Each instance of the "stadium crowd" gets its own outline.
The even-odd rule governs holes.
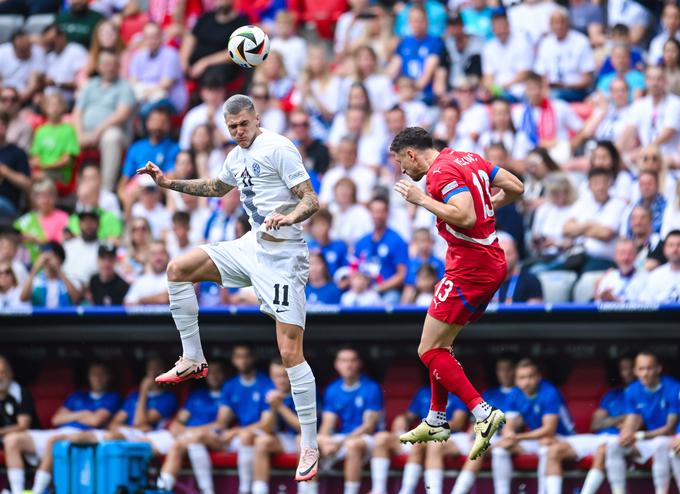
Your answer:
[[[563,469],[590,457],[581,493],[594,494],[607,479],[613,494],[624,494],[628,472],[626,459],[642,468],[650,463],[655,494],[668,494],[672,475],[680,487],[680,429],[678,425],[680,382],[666,374],[658,357],[647,350],[617,359],[614,379],[606,379],[602,363],[588,371],[596,381],[590,407],[581,407],[546,378],[535,361],[504,354],[498,358],[483,397],[506,412],[508,421],[486,456],[473,461],[466,458],[472,443],[470,415],[462,401],[450,394],[447,415],[453,433],[449,441],[401,445],[397,437],[428,412],[430,388],[407,379],[398,386],[416,384],[407,409],[402,399],[397,410],[386,381],[382,385],[364,373],[360,352],[348,346],[338,349],[333,365],[337,376],[324,388],[318,441],[322,457],[321,476],[334,468],[344,471],[344,494],[359,494],[365,465],[370,471],[370,493],[388,493],[388,475],[393,457],[400,455],[403,467],[400,494],[414,494],[422,477],[429,493],[442,494],[446,458],[465,458],[459,465],[452,494],[464,494],[471,491],[481,470],[490,464],[495,494],[510,494],[514,455],[537,457],[538,493],[561,494]],[[240,494],[268,494],[273,454],[298,454],[299,424],[294,410],[288,378],[280,360],[272,360],[266,373],[258,370],[251,348],[238,344],[231,350],[231,363],[236,372],[229,380],[223,362],[211,362],[211,371],[202,387],[195,387],[181,403],[174,393],[154,383],[153,378],[166,364],[158,357],[148,359],[142,379],[124,399],[115,389],[110,368],[102,362],[91,363],[87,372],[88,388],[73,392],[65,382],[68,395],[42,430],[38,428],[30,392],[14,380],[10,362],[0,357],[0,399],[4,412],[0,417],[0,436],[11,494],[22,494],[27,486],[26,461],[36,467],[31,492],[43,494],[52,482],[52,445],[61,439],[84,444],[120,440],[149,442],[154,454],[163,456],[157,486],[172,492],[187,457],[201,494],[214,494],[213,452],[235,452]],[[317,481],[300,483],[297,493],[317,494]],[[570,410],[582,415],[579,425],[572,419]],[[579,381],[576,395],[583,397],[583,383]]]
[[[220,106],[228,95],[241,91],[252,96],[264,127],[289,136],[300,151],[324,208],[305,225],[311,252],[308,303],[362,306],[402,303],[428,305],[443,273],[445,246],[435,233],[432,215],[405,202],[392,188],[401,175],[387,151],[391,138],[407,125],[429,128],[440,146],[477,153],[523,178],[526,192],[522,201],[494,212],[510,267],[507,280],[494,298],[497,303],[564,301],[572,299],[657,304],[680,301],[680,8],[675,1],[598,0],[502,0],[413,0],[406,2],[359,0],[325,2],[210,0],[0,0],[0,193],[0,308],[5,310],[76,305],[167,304],[165,269],[170,258],[202,243],[233,239],[250,229],[235,190],[222,198],[199,198],[162,189],[134,172],[150,160],[177,179],[215,176],[234,143],[229,137]],[[229,61],[225,43],[234,29],[248,23],[260,24],[271,36],[271,54],[256,70],[244,70]],[[253,289],[224,289],[208,283],[198,286],[200,305],[258,304]]]

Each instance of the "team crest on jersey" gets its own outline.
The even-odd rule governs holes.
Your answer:
[[[261,172],[261,168],[259,164],[260,163],[255,162],[253,165],[253,172],[254,176],[259,177],[259,176]]]

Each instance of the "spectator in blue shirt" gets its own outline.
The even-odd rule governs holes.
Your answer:
[[[362,361],[357,350],[348,347],[340,349],[336,355],[335,368],[340,377],[329,385],[324,395],[322,419],[318,439],[319,447],[322,459],[321,465],[323,469],[329,468],[338,461],[344,460],[345,477],[344,494],[359,494],[362,465],[371,452],[374,443],[372,434],[381,429],[384,411],[383,394],[380,384],[361,374]]]
[[[493,9],[487,5],[487,0],[473,0],[468,8],[464,8],[460,13],[462,19],[467,33],[477,36],[484,39],[489,40],[494,37],[491,24]]]
[[[170,137],[171,123],[169,110],[163,107],[159,107],[152,110],[146,118],[145,125],[147,136],[133,143],[127,151],[121,177],[118,186],[118,196],[124,199],[131,196],[128,185],[136,176],[136,170],[141,167],[149,161],[156,163],[165,174],[174,169],[176,159],[179,149],[178,143]]]
[[[670,480],[668,449],[671,437],[676,431],[679,410],[678,395],[680,391],[680,383],[672,378],[661,375],[662,367],[658,357],[649,351],[642,351],[635,357],[635,374],[638,379],[626,387],[624,394],[624,412],[626,416],[620,428],[619,436],[607,442],[605,465],[612,494],[624,493],[626,480],[626,458],[632,459],[635,463],[644,464],[653,458],[652,476],[656,492],[668,492]]]
[[[494,492],[509,494],[513,468],[511,456],[524,453],[539,454],[541,442],[553,439],[557,435],[568,436],[574,433],[574,426],[562,395],[556,387],[542,378],[537,364],[530,359],[522,359],[517,363],[515,371],[515,387],[509,396],[506,413],[507,423],[503,430],[502,435],[491,451],[494,482]],[[539,458],[538,475],[540,483],[545,475],[546,457],[542,454]]]
[[[416,81],[416,89],[422,92],[423,101],[430,104],[434,98],[432,84],[436,69],[444,52],[444,44],[441,38],[428,34],[428,21],[425,10],[421,5],[413,4],[408,14],[409,24],[411,28],[411,34],[403,38],[397,47],[394,55],[387,68],[388,75],[395,81],[399,76],[404,76]]]
[[[525,303],[541,303],[543,299],[542,287],[538,278],[529,272],[521,269],[516,243],[511,235],[505,232],[498,232],[499,244],[504,251],[508,267],[506,278],[503,282],[494,296],[494,301],[500,304]]]
[[[36,493],[44,493],[51,481],[52,463],[52,447],[58,441],[63,440],[71,434],[86,430],[103,429],[120,407],[120,397],[117,393],[109,391],[111,376],[109,368],[105,364],[97,362],[90,365],[88,371],[89,390],[76,392],[70,395],[52,418],[52,425],[57,428],[46,430],[30,430],[7,435],[4,439],[7,472],[12,492],[23,492],[25,487],[24,455],[34,455],[41,461],[36,473],[32,491]]]
[[[485,401],[494,407],[504,410],[508,410],[509,397],[514,389],[515,358],[508,354],[500,356],[496,361],[495,370],[495,375],[498,386],[487,388],[482,395]],[[473,487],[479,472],[483,469],[484,459],[471,460],[467,458],[457,478],[453,491],[456,494],[461,494],[469,492]],[[460,452],[467,453],[467,449],[461,449]],[[428,459],[430,454],[428,450]]]
[[[429,0],[419,1],[415,0],[407,3],[397,14],[395,21],[394,31],[398,37],[402,38],[414,34],[409,21],[411,9],[417,4],[423,7],[426,13],[428,25],[427,29],[428,35],[440,37],[444,35],[448,13],[446,8],[439,0]]]
[[[564,461],[578,461],[587,456],[593,456],[592,465],[587,475],[582,492],[595,493],[605,479],[604,468],[606,444],[609,440],[618,438],[620,427],[626,417],[624,388],[634,381],[634,363],[632,357],[622,357],[618,363],[619,377],[623,386],[612,389],[603,396],[597,409],[593,415],[591,426],[592,433],[573,435],[550,445],[547,454],[548,461],[546,469],[546,494],[560,494],[562,490],[562,465]]]
[[[210,371],[205,380],[207,386],[198,389],[190,393],[185,403],[176,416],[169,429],[176,439],[170,448],[163,463],[157,487],[171,490],[182,467],[186,455],[188,457],[202,492],[214,492],[212,479],[211,464],[208,448],[202,441],[217,425],[217,420],[222,388],[224,384],[226,374],[224,366],[220,361],[209,361]]]
[[[445,266],[444,262],[433,255],[434,240],[429,229],[425,228],[419,228],[413,234],[410,248],[413,255],[409,257],[405,282],[405,287],[402,295],[401,302],[406,304],[415,302],[416,290],[416,276],[421,267],[426,264],[430,266],[435,270],[438,280],[444,277]]]
[[[308,243],[309,251],[317,250],[320,251],[324,258],[328,269],[329,274],[332,278],[339,267],[346,266],[348,252],[346,244],[340,240],[331,240],[330,233],[332,227],[333,217],[329,210],[325,209],[321,209],[310,219],[309,223],[311,238]]]
[[[376,197],[368,204],[374,225],[374,232],[365,236],[357,241],[354,254],[364,269],[368,271],[379,280],[375,287],[386,303],[397,304],[400,299],[400,291],[406,276],[408,260],[408,247],[405,241],[393,230],[387,227],[389,208],[388,201],[382,197]]]
[[[274,388],[268,392],[265,398],[267,408],[262,415],[262,430],[264,434],[259,434],[255,440],[255,449],[253,469],[255,474],[252,489],[252,494],[268,494],[271,462],[271,455],[281,453],[298,453],[297,437],[300,431],[300,426],[291,393],[290,382],[281,358],[277,357],[271,361],[269,368],[269,376],[274,384]]]
[[[342,293],[340,289],[334,284],[329,275],[324,258],[321,253],[312,251],[309,255],[309,261],[310,265],[308,282],[305,289],[307,301],[310,305],[319,304],[339,304]]]

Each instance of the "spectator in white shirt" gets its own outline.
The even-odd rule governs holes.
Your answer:
[[[172,217],[172,230],[168,233],[167,240],[167,249],[170,257],[174,258],[178,256],[189,252],[196,245],[189,239],[190,224],[191,216],[185,211],[176,211]]]
[[[25,310],[30,308],[30,304],[26,302],[21,301],[20,297],[21,291],[17,278],[10,263],[4,262],[0,262],[0,313],[5,312],[3,311]]]
[[[441,97],[446,93],[447,87],[454,85],[455,81],[468,74],[472,74],[481,77],[482,71],[482,63],[481,58],[484,47],[484,40],[466,32],[462,19],[458,14],[448,18],[446,35],[444,40],[447,53],[446,65],[442,64],[435,72],[434,91],[437,96]]]
[[[667,201],[673,201],[676,196],[677,183],[678,181],[673,170],[669,170],[670,161],[662,156],[660,147],[655,145],[649,145],[642,149],[637,160],[637,167],[638,177],[632,180],[629,198],[629,202],[633,204],[637,203],[640,199],[639,174],[646,172],[652,173],[658,176],[659,191]]]
[[[403,109],[407,122],[407,126],[418,126],[426,128],[430,127],[430,109],[424,102],[419,99],[415,81],[406,77],[400,77],[397,82],[399,102],[399,106]]]
[[[608,12],[607,19],[609,27],[613,27],[618,24],[622,24],[628,27],[630,31],[630,39],[633,45],[637,45],[642,42],[652,19],[651,14],[648,9],[636,0],[608,0],[607,4]]]
[[[675,4],[669,3],[664,7],[661,19],[661,24],[663,29],[661,33],[654,37],[651,42],[649,48],[648,61],[649,65],[658,65],[661,61],[663,53],[663,47],[667,40],[672,37],[680,41],[680,7]]]
[[[8,263],[12,269],[13,273],[16,278],[19,285],[22,285],[28,275],[28,271],[20,259],[19,248],[21,244],[20,234],[10,231],[0,233],[0,263]]]
[[[535,71],[546,77],[550,85],[554,97],[568,101],[582,101],[587,95],[587,91],[592,83],[595,64],[592,50],[587,36],[570,29],[569,11],[560,7],[553,12],[550,17],[551,34],[547,35],[539,44],[537,59],[535,65]]]
[[[352,61],[352,65],[353,73],[342,80],[342,96],[343,102],[341,106],[347,107],[350,89],[356,83],[360,83],[366,88],[369,98],[373,110],[382,112],[388,110],[396,104],[397,98],[392,81],[388,76],[379,70],[378,59],[373,47],[363,45],[356,49],[353,54]]]
[[[337,20],[335,28],[334,50],[337,55],[344,56],[349,55],[349,48],[352,42],[363,37],[368,25],[370,17],[367,16],[370,12],[368,0],[349,0],[350,10],[342,14]]]
[[[475,77],[462,77],[455,81],[454,86],[454,97],[458,104],[460,109],[460,121],[458,125],[458,133],[476,143],[482,133],[486,131],[490,128],[490,124],[489,113],[487,107],[476,100],[476,94],[478,86],[478,79]]]
[[[167,280],[166,270],[169,261],[169,257],[165,245],[161,242],[153,242],[149,249],[149,259],[146,272],[138,277],[132,284],[124,300],[125,306],[154,305],[164,305],[168,303]]]
[[[280,134],[285,133],[287,125],[286,121],[286,117],[283,111],[279,108],[271,104],[271,99],[267,84],[260,82],[252,84],[250,91],[250,95],[253,101],[256,111],[260,116],[260,126],[264,128]]]
[[[130,216],[134,218],[146,218],[150,223],[152,237],[157,240],[164,239],[171,226],[171,214],[161,202],[161,192],[159,188],[156,184],[144,180],[144,184],[139,194],[139,200],[132,205]]]
[[[270,49],[278,52],[282,55],[287,74],[295,81],[300,76],[305,65],[307,53],[307,44],[304,38],[298,36],[295,32],[295,22],[293,14],[288,10],[284,9],[277,12],[275,19],[275,35],[271,38]]]
[[[74,99],[77,77],[84,67],[88,60],[88,52],[80,43],[69,42],[66,35],[57,24],[52,24],[43,31],[41,42],[46,52],[45,80],[46,92],[55,91],[60,92],[66,101],[71,103]]]
[[[600,302],[623,302],[631,299],[631,287],[634,287],[646,273],[637,271],[635,267],[636,248],[633,241],[623,238],[619,238],[616,242],[614,254],[614,259],[615,267],[609,269],[598,281],[595,289],[594,300]],[[636,283],[632,283],[635,278]]]
[[[335,155],[340,140],[347,135],[352,135],[358,142],[358,161],[364,165],[373,166],[381,164],[386,154],[387,145],[386,136],[386,127],[383,115],[379,113],[372,113],[369,107],[354,105],[352,101],[354,94],[359,94],[362,90],[363,86],[356,84],[350,92],[350,106],[346,112],[338,114],[335,118],[327,141],[331,151],[331,156]]]
[[[629,87],[627,82],[622,78],[614,78],[609,86],[610,92],[609,97],[599,93],[593,94],[593,101],[596,106],[584,125],[583,134],[585,138],[593,138],[597,140],[606,140],[616,142],[626,125],[627,113],[629,109]]]
[[[3,86],[15,88],[19,93],[23,102],[29,101],[35,92],[39,90],[44,78],[44,72],[46,67],[44,50],[38,44],[32,44],[28,33],[21,31],[17,31],[12,34],[10,42],[0,45],[0,81]]]
[[[200,96],[202,103],[189,110],[182,121],[182,125],[180,130],[179,145],[181,150],[188,150],[191,146],[191,137],[196,127],[208,123],[212,123],[222,132],[216,132],[215,135],[222,136],[223,142],[216,143],[221,146],[227,139],[228,133],[222,109],[222,105],[225,99],[226,94],[224,88],[224,82],[221,77],[214,74],[209,74],[201,81],[200,88]]]
[[[329,209],[333,216],[333,224],[331,232],[331,238],[335,240],[341,240],[352,247],[358,239],[373,231],[373,221],[371,216],[366,207],[357,203],[357,188],[355,183],[348,177],[344,177],[337,181],[334,191],[334,201],[330,204]]]
[[[483,84],[486,90],[494,96],[515,101],[521,100],[524,92],[524,86],[523,82],[532,67],[533,59],[533,47],[525,34],[521,33],[511,32],[509,21],[505,12],[493,13],[492,20],[492,30],[495,37],[485,43],[482,55],[482,62]]]
[[[63,247],[66,254],[66,260],[63,266],[64,271],[76,288],[82,292],[87,287],[92,276],[97,272],[98,268],[97,262],[98,256],[98,250],[100,245],[97,234],[100,222],[99,214],[94,210],[84,210],[78,214],[80,235],[65,241]]]
[[[340,306],[361,307],[365,307],[380,306],[384,304],[379,293],[373,288],[371,274],[358,268],[350,274],[350,289],[341,296]]]
[[[612,174],[608,169],[594,168],[589,171],[588,183],[592,195],[583,196],[573,205],[563,229],[563,234],[573,240],[575,244],[582,244],[585,256],[580,266],[581,272],[596,271],[611,267],[613,258],[616,234],[620,226],[621,218],[625,204],[618,199],[610,197],[609,191],[612,181]]]
[[[549,98],[542,76],[532,72],[526,78],[526,103],[515,107],[512,111],[515,128],[522,131],[526,134],[533,146],[547,149],[551,156],[560,166],[564,166],[572,154],[572,150],[577,148],[582,141],[582,135],[583,123],[567,103],[561,100]],[[570,132],[575,134],[570,138]]]
[[[337,147],[336,156],[337,160],[335,165],[330,168],[323,177],[319,198],[321,203],[326,206],[334,202],[334,190],[337,183],[342,177],[349,177],[357,186],[357,198],[358,202],[366,204],[371,199],[372,193],[376,180],[376,173],[368,167],[357,162],[357,141],[349,135],[342,139]]]
[[[546,190],[546,200],[536,208],[532,225],[531,232],[534,255],[534,265],[532,272],[542,271],[541,265],[553,260],[566,251],[572,246],[572,240],[563,234],[564,226],[570,214],[571,208],[576,199],[576,191],[565,173],[553,173],[546,180],[545,186]]]
[[[670,231],[676,230],[680,230],[680,181],[676,181],[676,193],[673,199],[668,201],[662,221],[661,234],[662,238],[666,237]]]
[[[549,32],[550,26],[550,15],[559,7],[551,0],[525,0],[509,10],[508,15],[513,32],[525,35],[529,37],[532,46],[536,46],[541,39]]]
[[[680,98],[668,93],[663,68],[651,66],[646,69],[645,78],[648,95],[632,104],[630,109],[627,113],[626,125],[617,142],[619,149],[633,157],[639,152],[640,148],[651,144],[659,146],[664,157],[675,158],[680,140]]]
[[[455,102],[451,102],[442,109],[439,120],[434,129],[433,138],[445,141],[447,147],[460,151],[476,151],[476,144],[469,138],[463,135],[459,132],[460,110],[458,106]]]
[[[528,137],[523,131],[517,131],[513,124],[510,104],[506,101],[499,99],[493,102],[491,106],[491,125],[489,129],[482,133],[477,144],[482,151],[494,143],[502,143],[509,154],[511,158],[511,168],[518,173],[523,174],[525,170],[524,160],[533,146]]]
[[[653,270],[647,278],[643,289],[637,293],[637,301],[645,303],[676,303],[680,302],[680,230],[674,230],[669,233],[664,242],[664,255],[667,259],[667,263]]]
[[[604,140],[597,142],[589,157],[588,165],[588,170],[595,168],[600,168],[608,170],[612,173],[613,182],[609,192],[610,196],[615,197],[621,200],[625,203],[630,203],[632,193],[634,184],[634,177],[631,172],[623,167],[621,157],[616,147],[611,141]],[[578,188],[578,196],[583,197],[587,195],[592,196],[590,191],[588,181],[583,181]]]
[[[643,206],[637,206],[632,209],[630,215],[626,219],[626,225],[630,225],[629,231],[622,237],[632,239],[636,248],[636,256],[634,262],[636,269],[649,271],[664,263],[666,260],[663,256],[663,244],[661,240],[661,236],[653,231],[652,222],[652,214],[650,210]]]

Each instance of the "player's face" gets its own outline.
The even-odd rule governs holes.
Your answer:
[[[271,379],[275,386],[277,390],[287,394],[290,390],[290,382],[285,369],[284,366],[277,364],[271,364],[269,372]]]
[[[108,388],[110,377],[108,372],[105,367],[99,365],[95,365],[90,367],[88,375],[88,381],[92,392],[99,393],[104,392]]]
[[[667,237],[664,243],[664,254],[670,264],[674,265],[680,262],[680,235],[673,234]]]
[[[13,374],[11,369],[7,362],[3,359],[0,359],[0,392],[6,393],[13,380]]]
[[[251,351],[247,348],[243,347],[235,347],[232,357],[232,364],[236,369],[240,373],[249,373],[253,369],[254,361]]]
[[[525,395],[531,396],[535,394],[540,381],[540,375],[539,370],[532,366],[519,368],[515,372],[515,383]]]
[[[361,367],[361,362],[356,352],[352,350],[343,350],[337,354],[335,362],[335,368],[342,379],[356,379],[359,375]]]
[[[226,115],[226,123],[231,136],[241,148],[246,148],[250,147],[253,141],[259,132],[259,125],[260,119],[259,114],[245,109],[235,115]]]
[[[654,388],[658,384],[661,371],[661,367],[654,357],[650,355],[639,355],[635,360],[635,375],[646,388]]]
[[[403,173],[415,181],[419,181],[427,173],[427,169],[420,166],[417,157],[416,151],[410,148],[406,148],[399,153],[393,153],[395,163],[400,167]]]
[[[619,361],[619,374],[621,379],[624,384],[628,384],[632,382],[635,378],[634,365],[634,361],[629,358],[625,358]]]
[[[210,390],[220,390],[225,380],[225,373],[224,368],[222,364],[217,362],[213,362],[209,364],[210,372],[206,378],[206,382]]]
[[[499,360],[496,365],[496,376],[500,386],[505,387],[512,387],[514,383],[514,374],[515,374],[513,362],[509,360]]]

